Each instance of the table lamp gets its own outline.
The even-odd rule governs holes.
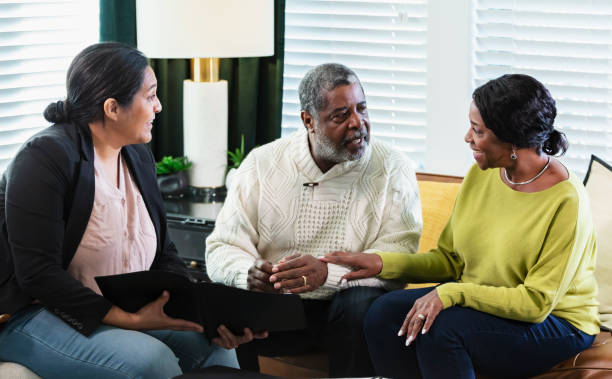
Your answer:
[[[190,173],[190,185],[196,187],[213,188],[223,186],[227,164],[228,114],[228,102],[227,81],[219,80],[219,58],[269,56],[274,54],[274,0],[136,0],[137,36],[138,48],[150,58],[191,58],[191,78],[184,81],[183,94],[183,111],[184,153],[193,163]]]

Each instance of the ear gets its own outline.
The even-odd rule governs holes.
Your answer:
[[[115,98],[109,98],[104,101],[103,106],[104,113],[105,117],[117,122],[119,110],[119,105]]]
[[[300,116],[302,121],[304,125],[310,133],[314,133],[314,118],[309,112],[302,110]]]

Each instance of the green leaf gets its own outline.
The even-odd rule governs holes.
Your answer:
[[[245,156],[244,151],[244,136],[242,133],[241,138],[241,143],[240,148],[235,149],[235,152],[229,151],[227,152],[229,159],[230,163],[230,167],[228,168],[238,168],[242,162]]]
[[[163,156],[160,162],[156,162],[156,169],[157,175],[164,175],[186,170],[190,168],[192,164],[186,156],[181,157]]]

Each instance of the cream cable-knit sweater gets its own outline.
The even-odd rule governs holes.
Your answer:
[[[235,175],[225,203],[217,218],[215,229],[206,242],[206,265],[208,274],[213,281],[241,288],[247,288],[247,273],[259,256],[274,263],[285,257],[298,253],[320,257],[332,251],[369,252],[389,251],[411,253],[416,252],[422,227],[422,220],[416,177],[409,161],[403,154],[389,146],[372,138],[364,156],[358,160],[338,164],[323,174],[310,155],[306,129],[301,129],[291,135],[253,150],[246,158]],[[316,290],[301,295],[305,298],[327,299],[343,288],[339,280],[350,268],[328,263],[328,277],[323,286]],[[361,285],[395,287],[392,283],[375,278],[346,283],[350,286]],[[315,182],[317,186],[303,186]]]

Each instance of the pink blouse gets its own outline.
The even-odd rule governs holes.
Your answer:
[[[68,268],[68,272],[75,278],[94,291],[101,294],[95,280],[95,276],[111,275],[146,270],[150,268],[155,256],[157,240],[153,224],[139,190],[132,178],[126,164],[120,155],[119,188],[106,180],[98,155],[94,154],[95,193],[93,209],[87,226],[82,239]]]

